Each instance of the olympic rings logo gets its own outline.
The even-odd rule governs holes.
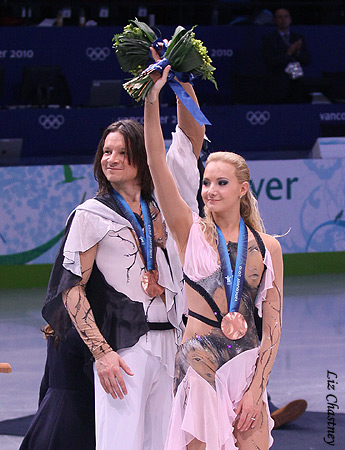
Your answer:
[[[110,49],[107,47],[102,47],[104,48],[98,47],[93,48],[89,46],[86,50],[86,54],[88,58],[92,61],[104,61],[110,54]]]
[[[246,115],[246,119],[253,125],[265,125],[266,123],[270,118],[270,113],[267,111],[258,111],[252,112],[254,111],[248,111]]]
[[[62,126],[65,121],[64,117],[61,115],[56,115],[58,116],[52,115],[41,115],[38,120],[40,125],[45,129],[47,130],[52,129],[56,130]]]

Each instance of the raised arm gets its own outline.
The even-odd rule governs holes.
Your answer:
[[[177,119],[179,128],[181,129],[188,138],[192,144],[193,152],[197,159],[199,158],[202,147],[203,141],[205,134],[205,125],[199,125],[188,110],[183,104],[178,97],[176,97],[177,105]],[[181,82],[175,78],[175,80],[181,84],[187,94],[193,99],[195,103],[199,106],[199,103],[193,87],[189,82],[185,83]],[[152,47],[150,48],[152,56],[157,63],[161,58],[160,54]],[[168,41],[166,41],[167,46],[168,45]]]
[[[97,371],[102,386],[107,393],[111,394],[113,398],[119,397],[121,400],[127,393],[127,389],[123,378],[121,368],[129,375],[133,374],[122,358],[111,348],[102,335],[96,324],[94,316],[89,302],[86,296],[85,288],[91,274],[92,269],[97,249],[97,245],[80,254],[80,261],[82,273],[82,279],[73,287],[64,291],[62,295],[64,304],[76,329],[94,357]]]
[[[191,114],[179,99],[177,97],[177,113],[178,125],[191,142],[193,147],[193,151],[197,159],[199,158],[202,147],[203,141],[205,134],[205,126],[200,126],[196,121]],[[189,83],[180,83],[184,89],[195,102],[199,107],[199,105],[193,86]]]
[[[156,81],[146,98],[144,113],[144,125],[145,143],[148,159],[148,163],[154,183],[158,198],[159,204],[169,228],[178,246],[180,251],[184,250],[192,223],[192,212],[188,206],[181,197],[178,191],[170,171],[167,165],[166,160],[165,146],[160,122],[159,105],[159,92],[166,82],[170,66],[165,68],[161,78]]]

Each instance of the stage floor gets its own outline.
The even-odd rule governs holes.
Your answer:
[[[345,274],[324,275],[289,277],[285,279],[283,319],[283,333],[277,358],[270,379],[268,390],[275,405],[279,407],[294,399],[303,398],[308,402],[308,412],[327,414],[327,394],[332,393],[336,395],[340,409],[335,410],[339,418],[345,413],[345,365],[344,350],[345,328]],[[39,385],[43,373],[45,360],[45,342],[40,331],[44,323],[40,313],[45,294],[45,289],[28,289],[8,290],[0,289],[0,362],[9,362],[14,370],[11,374],[0,374],[0,421],[29,415],[35,413],[37,406]],[[303,450],[310,449],[318,450],[330,447],[323,442],[323,438],[327,436],[327,418],[315,438],[316,445],[308,446],[296,444],[296,434],[291,432],[291,445],[281,444],[279,437],[280,429],[274,432],[276,443],[272,449],[283,450],[290,448]],[[18,450],[23,437],[0,435],[0,450]],[[327,370],[336,374],[338,383],[333,391],[327,390]],[[340,435],[344,436],[344,430],[339,429],[336,438],[336,448],[341,448]],[[300,427],[299,433],[303,433],[304,428]]]

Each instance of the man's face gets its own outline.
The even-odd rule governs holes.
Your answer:
[[[103,155],[101,161],[102,170],[105,176],[115,190],[119,191],[129,185],[138,185],[137,181],[138,171],[137,167],[132,164],[129,164],[128,154],[125,141],[123,136],[119,131],[115,131],[108,134],[105,140],[103,150]]]
[[[275,22],[275,23],[280,31],[287,31],[289,28],[291,24],[291,16],[289,11],[285,9],[280,9],[275,12],[274,18]]]

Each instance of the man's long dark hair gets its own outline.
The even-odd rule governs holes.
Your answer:
[[[127,119],[115,122],[108,126],[103,133],[98,146],[94,161],[94,176],[98,184],[98,194],[103,194],[111,192],[111,185],[104,175],[101,165],[101,161],[103,154],[104,143],[108,135],[113,132],[120,132],[124,138],[125,143],[128,156],[129,163],[138,169],[138,181],[141,187],[141,191],[143,198],[150,199],[153,192],[153,183],[147,162],[147,158],[144,140],[144,131],[143,127],[138,121]]]

